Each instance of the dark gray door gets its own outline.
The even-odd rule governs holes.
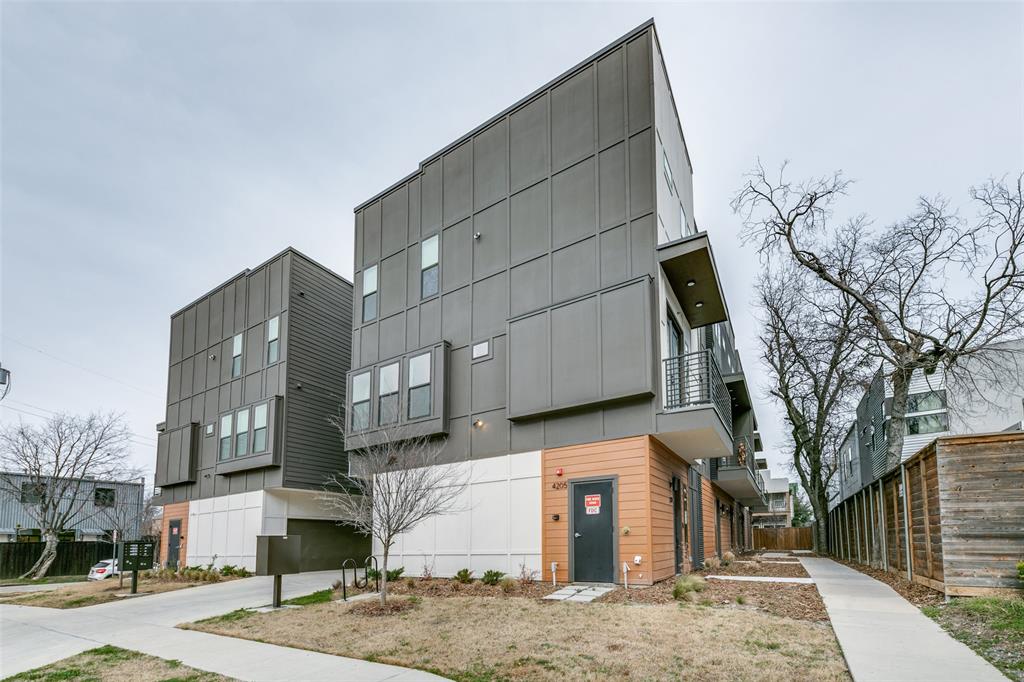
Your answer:
[[[609,583],[614,581],[615,571],[613,518],[612,480],[573,483],[573,522],[572,526],[573,560],[573,581],[584,582]]]
[[[178,567],[180,548],[180,535],[182,522],[181,519],[171,519],[169,522],[166,565],[170,568],[175,569]]]
[[[677,574],[682,572],[683,566],[683,554],[684,550],[683,533],[683,522],[682,499],[683,492],[681,482],[678,477],[674,476],[672,478],[673,502],[673,522],[674,532],[675,562],[675,571]]]
[[[690,525],[691,531],[692,565],[695,571],[703,566],[703,531],[701,481],[700,475],[696,469],[691,467],[689,474],[690,482]]]

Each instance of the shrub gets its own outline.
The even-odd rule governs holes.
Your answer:
[[[705,568],[712,569],[716,569],[720,567],[721,563],[717,558],[713,557],[704,561]]]
[[[517,584],[516,581],[509,577],[501,578],[500,584],[501,590],[506,594],[512,593],[515,589]]]
[[[1017,562],[1018,579],[1024,584],[1024,561]]]
[[[520,571],[518,579],[520,583],[525,586],[535,582],[536,576],[536,571],[528,568],[525,561],[520,564]]]
[[[746,599],[743,595],[739,595],[736,599],[736,603],[740,605],[744,605],[746,603]]]
[[[700,592],[704,590],[705,586],[705,581],[701,577],[691,574],[679,577],[673,587],[672,595],[675,600],[683,599],[685,595],[692,592]]]
[[[225,565],[220,568],[220,575],[228,577],[248,577],[253,574],[244,567],[231,565]]]
[[[433,578],[432,571],[432,565],[428,565],[425,561],[423,567],[421,574],[421,579],[425,580],[429,580]]]
[[[735,560],[735,556],[732,552],[726,551],[728,552],[723,553],[721,562],[723,566],[728,566],[731,562]]]
[[[454,577],[456,582],[464,584],[470,584],[473,580],[473,572],[467,568],[463,568],[456,573]]]
[[[394,582],[398,581],[404,572],[404,567],[399,567],[399,568],[388,570],[386,573],[388,582]],[[381,579],[382,575],[379,569],[373,568],[366,568],[366,576],[369,581],[375,581]]]
[[[505,575],[502,571],[494,570],[487,570],[481,579],[482,582],[487,585],[497,585]]]
[[[413,577],[409,577],[405,579],[405,584],[408,590],[412,590],[416,587],[416,581]]]

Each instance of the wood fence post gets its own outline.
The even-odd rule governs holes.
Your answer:
[[[853,499],[854,503],[854,527],[856,539],[857,553],[857,559],[858,563],[862,563],[861,539],[862,531],[861,533],[860,505],[859,495],[855,494]]]
[[[907,580],[912,582],[913,574],[912,539],[910,532],[911,523],[910,514],[911,505],[908,500],[910,493],[905,465],[901,463],[900,467],[903,492],[904,532]]]
[[[892,487],[894,495],[892,510],[894,527],[894,538],[896,542],[895,557],[898,569],[900,565],[900,553],[902,550],[900,540],[899,509],[899,483],[894,475],[892,481]]]
[[[918,460],[920,475],[925,542],[926,562],[928,573],[928,578],[933,579],[934,575],[931,547],[930,530],[930,512],[928,496],[928,491],[925,468],[925,461],[923,457]]]
[[[882,566],[883,570],[888,571],[888,543],[886,523],[885,504],[885,494],[883,481],[881,479],[878,481],[879,493],[879,523],[882,535]]]

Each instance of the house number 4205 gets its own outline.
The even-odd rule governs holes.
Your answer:
[[[552,489],[557,490],[567,489],[568,485],[567,481],[557,481],[552,484]]]

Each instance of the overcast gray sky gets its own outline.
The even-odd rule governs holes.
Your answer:
[[[2,103],[0,128],[2,186],[1,363],[14,372],[13,389],[0,408],[3,422],[63,411],[111,410],[125,413],[135,434],[134,459],[151,471],[155,455],[155,424],[164,418],[170,313],[234,274],[291,244],[347,277],[352,275],[353,206],[416,169],[419,161],[651,16],[655,18],[694,167],[696,218],[712,237],[747,373],[762,391],[766,377],[758,362],[750,288],[758,270],[757,255],[737,243],[738,222],[728,202],[757,155],[771,166],[789,158],[798,176],[841,168],[859,181],[846,207],[886,223],[908,212],[918,194],[944,193],[965,206],[970,184],[1024,168],[1024,4],[757,3],[753,4],[450,4],[10,2],[2,3]],[[773,469],[785,468],[780,411],[763,399],[757,409]]]

